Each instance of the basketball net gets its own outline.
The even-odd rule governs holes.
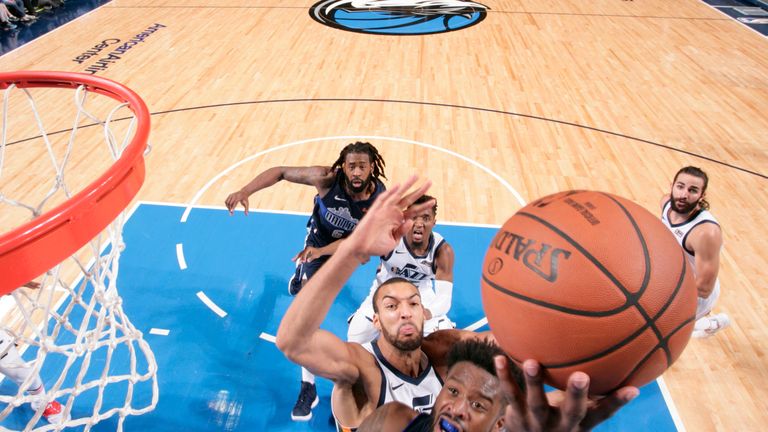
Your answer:
[[[149,345],[124,312],[117,285],[120,255],[124,248],[122,233],[127,214],[124,210],[100,232],[85,243],[72,245],[72,254],[29,281],[40,288],[19,288],[0,298],[0,328],[10,336],[23,360],[12,367],[29,368],[30,374],[17,386],[9,380],[3,382],[0,397],[0,430],[46,431],[81,426],[86,432],[96,424],[110,418],[115,430],[122,430],[126,416],[143,414],[154,409],[158,401],[157,364]],[[43,219],[53,207],[69,201],[80,191],[77,177],[103,168],[97,163],[87,162],[99,154],[109,166],[120,158],[137,129],[137,116],[127,102],[117,101],[115,96],[86,85],[71,85],[66,90],[50,89],[56,85],[36,85],[25,88],[8,83],[3,93],[2,130],[0,153],[0,214],[17,214],[27,222]],[[58,115],[69,110],[60,97],[51,97],[63,91],[73,98],[74,120],[54,122],[57,129],[45,130],[44,115]],[[42,418],[45,406],[54,399],[61,403],[64,422],[50,424]],[[30,395],[28,391],[39,373],[47,391],[44,396]],[[19,186],[19,180],[39,187],[40,193],[24,193],[27,189]],[[33,160],[14,164],[11,153],[18,156],[36,154]],[[48,102],[55,99],[53,111],[38,107],[38,99]],[[35,411],[30,408],[30,402],[42,397],[42,408]],[[0,355],[9,348],[4,343],[0,348]],[[35,250],[34,254],[46,254],[47,250]],[[20,130],[12,140],[12,129]],[[0,223],[1,233],[9,230]]]

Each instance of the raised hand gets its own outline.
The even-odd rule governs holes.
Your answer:
[[[369,257],[384,255],[393,249],[412,224],[412,217],[433,205],[435,201],[430,201],[408,208],[430,188],[431,182],[427,181],[410,193],[407,192],[417,181],[419,177],[413,176],[404,183],[393,186],[379,196],[350,236],[345,242],[347,247],[363,262],[367,261]]]
[[[640,393],[636,387],[624,387],[595,402],[588,400],[589,376],[581,372],[575,372],[569,378],[564,400],[560,406],[550,405],[545,394],[540,364],[533,360],[525,360],[522,368],[526,386],[525,392],[518,388],[512,379],[507,358],[497,355],[495,362],[497,373],[504,393],[510,402],[505,411],[505,429],[509,431],[534,432],[552,431],[561,432],[577,432],[588,431],[612,416],[617,410],[636,397]]]

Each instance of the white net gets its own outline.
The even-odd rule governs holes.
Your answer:
[[[122,235],[126,215],[123,211],[107,227],[63,261],[0,300],[0,371],[5,377],[0,385],[0,431],[13,430],[48,431],[80,426],[86,432],[98,424],[106,424],[106,430],[122,430],[127,417],[152,411],[158,402],[157,367],[154,356],[147,342],[126,316],[118,289],[119,258],[124,247]],[[11,84],[3,93],[2,142],[0,146],[0,233],[4,233],[70,199],[119,158],[135,133],[137,118],[125,104],[87,89],[17,88]],[[74,100],[65,105],[61,100]]]

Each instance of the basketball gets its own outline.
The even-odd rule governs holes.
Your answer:
[[[545,369],[545,382],[563,390],[571,373],[581,370],[590,376],[590,394],[602,395],[626,385],[642,386],[662,374],[681,354],[691,335],[695,319],[697,295],[692,273],[681,248],[672,234],[655,215],[629,200],[607,193],[592,191],[568,191],[546,196],[525,206],[508,219],[495,236],[485,256],[481,280],[482,300],[491,330],[500,345],[514,361],[519,363],[527,359],[536,359]]]

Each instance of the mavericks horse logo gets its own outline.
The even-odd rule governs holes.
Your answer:
[[[482,4],[467,0],[321,0],[309,9],[310,16],[317,21],[328,26],[349,31],[372,34],[389,35],[420,35],[442,33],[466,28],[481,22],[486,16],[488,8]]]

